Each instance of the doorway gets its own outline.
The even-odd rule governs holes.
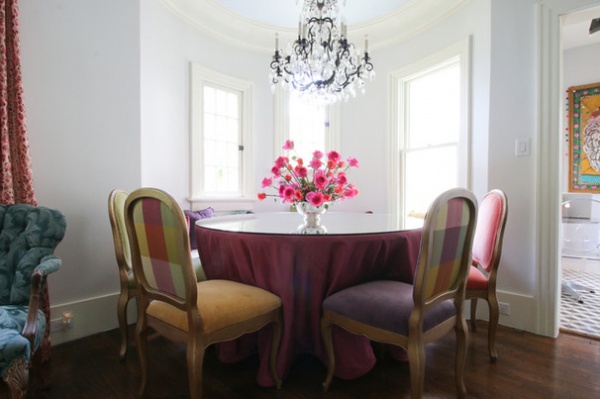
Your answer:
[[[565,135],[560,152],[563,167],[559,185],[563,193],[561,201],[561,218],[559,243],[561,248],[559,276],[561,280],[560,303],[560,329],[600,338],[600,195],[589,193],[568,193],[569,165],[569,150],[568,135]],[[568,126],[567,97],[566,92],[569,87],[600,82],[600,71],[593,65],[598,65],[600,58],[589,60],[590,54],[596,52],[600,55],[600,32],[590,35],[589,30],[593,19],[600,17],[600,6],[595,6],[584,10],[567,14],[563,17],[561,27],[563,73],[562,77],[563,87],[561,92],[565,94],[562,99],[565,111],[564,128]],[[589,61],[582,64],[580,57],[586,57]]]

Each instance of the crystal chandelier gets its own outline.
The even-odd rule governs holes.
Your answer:
[[[347,39],[347,26],[342,21],[338,0],[304,0],[298,28],[298,37],[294,42],[289,44],[285,56],[279,48],[278,34],[275,40],[275,52],[270,67],[271,71],[270,76],[272,89],[278,84],[296,91],[302,96],[323,104],[329,104],[339,101],[345,101],[355,96],[357,91],[364,93],[365,80],[372,80],[375,74],[368,52],[368,40],[365,36],[364,55],[359,52]]]

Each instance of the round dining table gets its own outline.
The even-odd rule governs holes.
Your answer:
[[[400,230],[396,218],[390,215],[365,213],[331,212],[322,215],[322,223],[326,228],[327,234],[310,235],[297,233],[302,218],[294,212],[260,213],[206,218],[196,222],[195,229],[200,259],[208,279],[228,279],[260,287],[277,295],[282,299],[283,317],[283,333],[277,359],[279,377],[286,378],[296,354],[309,353],[324,361],[326,355],[320,332],[323,299],[339,290],[368,281],[389,279],[412,283],[420,251],[421,230]],[[333,337],[336,359],[335,376],[350,380],[366,373],[375,365],[375,357],[369,340],[334,327]],[[258,384],[266,387],[275,385],[268,368],[268,359],[272,334],[271,329],[266,328],[255,334],[248,334],[235,341],[219,344],[217,348],[219,360],[230,363],[237,362],[257,352],[259,356]]]

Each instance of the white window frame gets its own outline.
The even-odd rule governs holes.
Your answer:
[[[210,206],[217,211],[251,210],[253,204],[256,200],[253,187],[254,178],[253,167],[252,128],[253,83],[249,82],[214,71],[204,67],[197,63],[191,62],[191,89],[190,112],[191,116],[190,139],[190,195],[188,199],[193,209],[200,209]],[[239,193],[228,195],[223,194],[215,195],[204,192],[203,158],[204,142],[204,127],[203,118],[204,106],[203,102],[205,85],[213,86],[220,86],[227,90],[239,92],[241,97],[241,143],[243,147],[240,166],[241,185]]]
[[[459,149],[459,185],[469,189],[471,184],[470,139],[471,135],[470,130],[470,55],[471,41],[469,37],[441,51],[402,69],[392,72],[391,76],[390,107],[389,156],[389,164],[391,168],[389,186],[389,212],[399,218],[400,226],[404,226],[405,182],[404,176],[405,164],[404,151],[407,147],[406,100],[404,96],[406,82],[458,59],[460,65],[461,83]]]
[[[276,156],[282,153],[282,147],[289,138],[289,97],[288,89],[284,89],[279,85],[275,87],[274,97],[274,127],[275,131],[274,136],[274,152]],[[341,151],[340,145],[341,117],[340,104],[336,103],[328,106],[328,114],[329,124],[325,140],[325,148],[318,150],[327,151],[335,150]]]

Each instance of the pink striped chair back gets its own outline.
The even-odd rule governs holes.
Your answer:
[[[471,249],[477,214],[476,198],[468,189],[456,188],[441,194],[432,204],[426,214],[417,271],[414,284],[414,302],[423,305],[451,298],[460,289],[464,292],[468,271],[471,261]]]
[[[171,196],[160,190],[149,188],[143,188],[133,192],[128,196],[126,204],[126,218],[128,233],[132,250],[132,260],[135,277],[139,285],[147,295],[149,299],[160,299],[185,310],[185,304],[195,303],[195,299],[197,295],[196,280],[191,260],[187,226],[185,217],[180,207]]]

